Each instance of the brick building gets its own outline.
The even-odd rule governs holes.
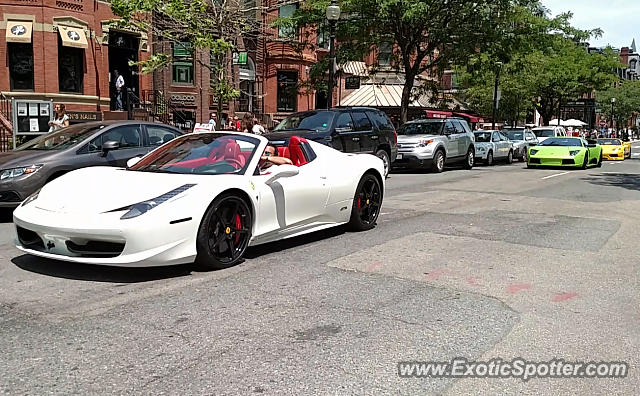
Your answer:
[[[0,0],[0,35],[0,58],[3,62],[3,71],[0,75],[0,90],[6,98],[50,100],[66,104],[67,110],[100,113],[114,108],[113,70],[118,69],[123,76],[127,87],[138,96],[142,90],[151,88],[151,77],[139,75],[134,67],[129,67],[128,62],[144,59],[148,56],[148,39],[145,33],[118,31],[109,27],[108,22],[114,17],[107,2],[82,0]]]

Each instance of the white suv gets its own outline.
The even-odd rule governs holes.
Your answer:
[[[532,130],[536,136],[539,142],[541,142],[548,138],[553,137],[562,137],[567,136],[566,130],[561,126],[548,126],[544,127],[537,127]]]

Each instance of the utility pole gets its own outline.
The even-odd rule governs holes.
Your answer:
[[[502,66],[502,62],[496,62],[495,80],[494,89],[493,101],[492,118],[492,130],[496,130],[496,120],[498,104],[498,92],[500,72]]]

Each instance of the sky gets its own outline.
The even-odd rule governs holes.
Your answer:
[[[637,47],[640,51],[640,0],[542,0],[543,4],[549,9],[554,16],[563,12],[569,11],[573,12],[572,25],[578,28],[585,29],[600,28],[604,31],[602,37],[597,39],[593,38],[589,41],[592,46],[605,46],[609,44],[617,48],[629,46],[635,37]]]

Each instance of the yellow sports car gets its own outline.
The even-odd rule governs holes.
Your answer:
[[[625,158],[631,158],[631,142],[628,140],[623,140],[623,144],[624,148]]]
[[[596,143],[602,147],[603,160],[619,160],[621,161],[625,159],[625,149],[621,140],[613,138],[606,138],[604,139],[598,139]]]

